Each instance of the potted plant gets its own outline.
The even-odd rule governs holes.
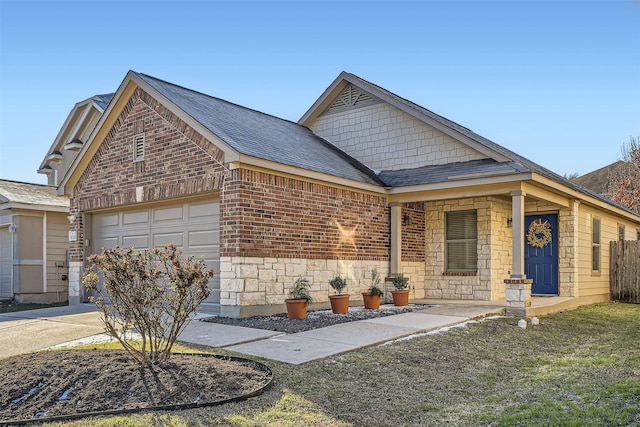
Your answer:
[[[372,273],[371,286],[369,287],[367,292],[362,292],[364,303],[365,309],[379,309],[380,305],[381,297],[384,293],[380,287],[381,278],[378,273],[376,269],[373,269],[371,273]]]
[[[309,281],[305,278],[298,278],[294,283],[289,293],[290,298],[285,300],[287,308],[288,317],[291,319],[306,319],[308,304],[312,304],[313,299],[310,293],[310,286]]]
[[[348,312],[349,308],[349,302],[350,294],[342,294],[342,291],[346,288],[347,284],[345,279],[338,275],[329,281],[330,286],[338,293],[334,295],[329,295],[329,297],[333,313],[336,314],[343,314]]]
[[[394,305],[397,306],[408,306],[409,297],[408,280],[401,274],[399,274],[393,278],[392,282],[395,289],[394,291],[391,291],[393,297]]]

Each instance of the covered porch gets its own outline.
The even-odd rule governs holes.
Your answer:
[[[526,317],[542,315],[574,308],[587,302],[579,301],[577,253],[578,249],[578,200],[553,188],[551,181],[542,183],[522,180],[523,176],[501,176],[453,183],[446,182],[393,189],[390,199],[391,222],[390,275],[411,272],[416,301],[441,302],[501,306],[510,314]],[[531,269],[531,241],[526,238],[534,215],[551,215],[555,220],[551,232],[553,243],[544,249],[552,253],[553,261],[545,275],[554,277],[555,286],[542,297],[532,296],[533,277],[527,277],[527,268]],[[449,240],[446,235],[448,212],[466,211],[476,212],[475,258],[471,267],[457,269],[447,260]],[[416,270],[416,254],[407,248],[406,241],[411,239],[409,233],[418,234],[424,233],[423,273]],[[424,222],[416,228],[408,214],[415,215],[407,206],[423,203]],[[538,247],[547,246],[548,242],[543,241]],[[424,293],[416,292],[423,285]]]

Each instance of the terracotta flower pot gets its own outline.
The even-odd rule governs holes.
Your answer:
[[[409,301],[409,291],[410,290],[407,289],[403,290],[399,290],[391,291],[391,293],[393,297],[394,306],[407,306]]]
[[[363,292],[362,294],[364,302],[364,305],[365,309],[379,309],[381,301],[381,297],[379,294],[373,295],[369,292]]]
[[[307,315],[307,301],[303,299],[287,299],[285,300],[287,308],[288,318],[293,319],[305,319]]]
[[[349,301],[350,295],[346,294],[341,295],[329,295],[330,302],[331,304],[333,314],[343,314],[349,312]]]

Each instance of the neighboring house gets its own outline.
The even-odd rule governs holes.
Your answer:
[[[64,173],[67,171],[75,158],[94,128],[112,97],[114,93],[103,95],[97,95],[76,104],[69,114],[66,120],[47,153],[40,166],[37,172],[47,176],[47,180],[48,185],[57,186]]]
[[[55,187],[4,180],[0,180],[0,299],[14,299],[20,302],[48,303],[68,300],[67,261],[69,222],[67,218],[69,207],[69,198],[57,195]]]
[[[283,311],[289,288],[298,276],[310,278],[314,299],[326,303],[329,292],[328,280],[338,273],[347,277],[353,303],[360,301],[359,292],[369,287],[372,268],[387,276],[402,273],[410,277],[413,299],[502,300],[508,286],[531,284],[533,294],[571,296],[580,304],[609,300],[608,243],[617,238],[621,227],[633,235],[640,226],[639,216],[451,121],[349,73],[341,73],[296,124],[142,74],[129,72],[67,169],[62,171],[57,193],[71,197],[71,226],[70,299],[72,303],[86,299],[80,279],[88,255],[116,245],[147,248],[173,242],[190,254],[202,256],[220,273],[211,282],[212,294],[203,309],[235,317]]]
[[[609,197],[608,189],[611,181],[611,177],[616,177],[621,173],[625,162],[620,160],[589,173],[572,179],[572,181],[605,197]]]

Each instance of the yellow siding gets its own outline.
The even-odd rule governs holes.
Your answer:
[[[580,209],[578,233],[579,242],[578,251],[579,275],[579,292],[580,297],[609,294],[609,273],[610,241],[618,239],[618,224],[625,225],[625,240],[636,240],[638,224],[586,205],[581,205]],[[601,219],[601,237],[600,248],[601,257],[599,273],[592,271],[592,219],[595,215]]]

